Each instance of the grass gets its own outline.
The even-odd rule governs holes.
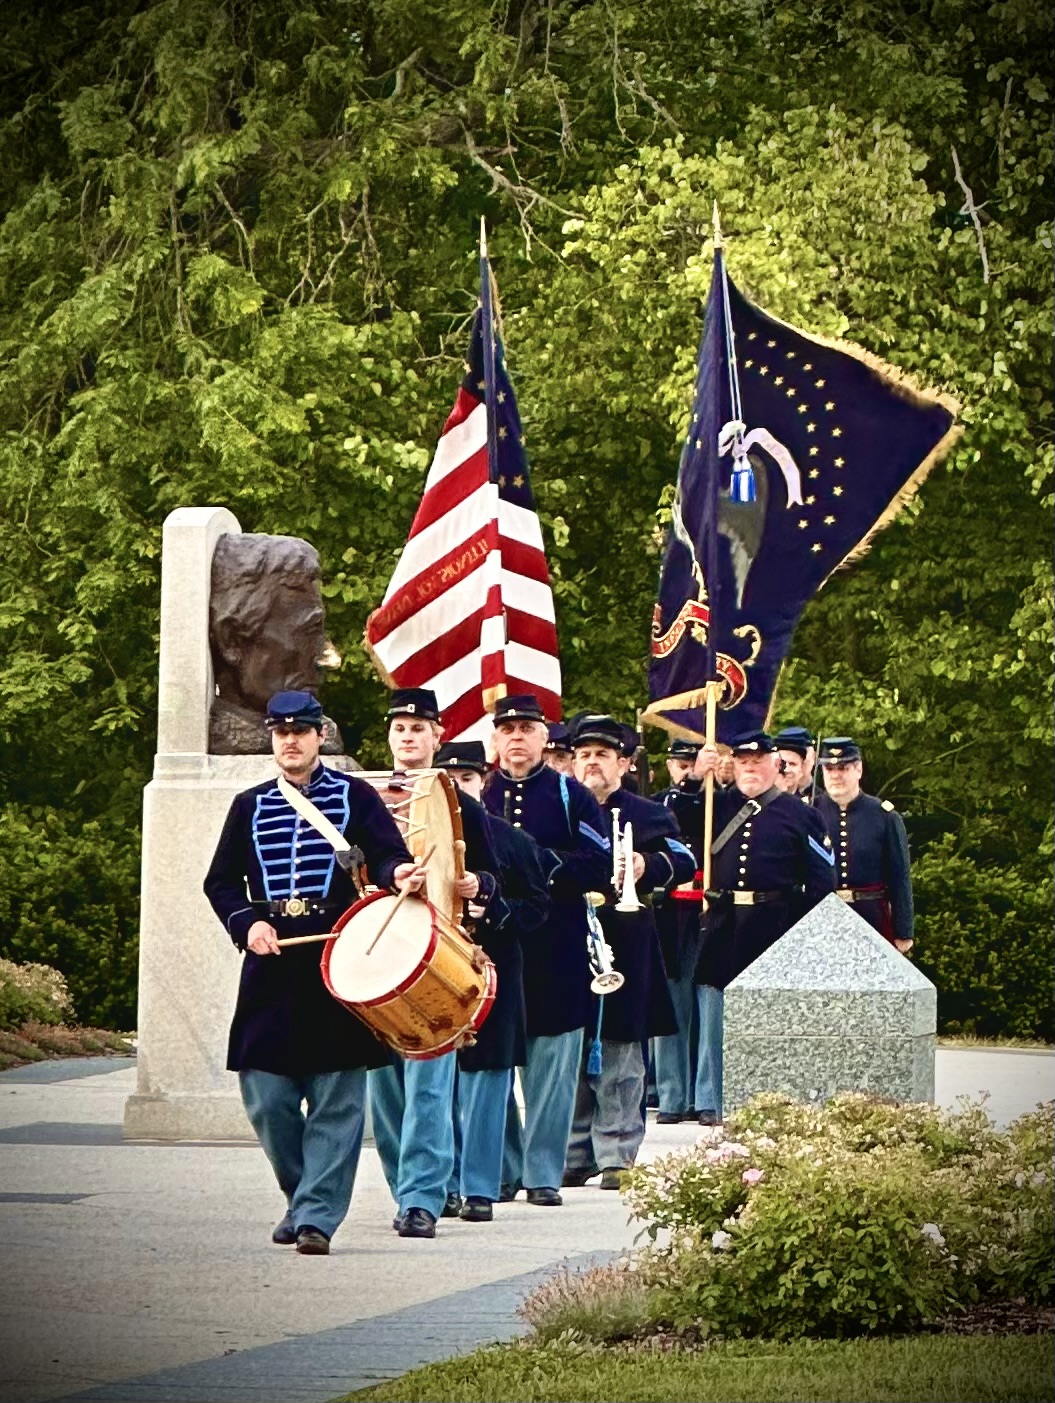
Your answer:
[[[968,1033],[940,1033],[937,1038],[937,1046],[942,1047],[967,1049],[1014,1050],[1051,1051],[1055,1050],[1055,1044],[1043,1040],[1008,1036],[992,1037]]]
[[[130,1039],[132,1035],[87,1027],[33,1023],[26,1023],[16,1031],[0,1029],[0,1071],[22,1064],[60,1057],[90,1056],[109,1053],[129,1055],[134,1051]]]
[[[1044,1336],[935,1336],[840,1342],[799,1341],[785,1346],[761,1342],[729,1343],[694,1352],[590,1348],[566,1344],[538,1348],[524,1343],[495,1347],[411,1372],[394,1381],[346,1397],[380,1403],[515,1403],[743,1403],[942,1403],[1047,1403],[1054,1398],[1055,1341]]]

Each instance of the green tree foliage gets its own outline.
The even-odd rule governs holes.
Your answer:
[[[96,6],[8,7],[0,119],[0,832],[11,865],[0,886],[0,951],[59,963],[84,1018],[133,1019],[136,823],[153,746],[160,524],[177,504],[223,503],[250,529],[305,535],[323,554],[330,631],[346,659],[325,700],[366,762],[381,760],[381,689],[357,643],[400,550],[457,377],[474,296],[476,222],[486,214],[554,575],[569,709],[602,703],[627,715],[644,702],[650,608],[709,272],[710,204],[720,200],[735,280],[770,312],[812,331],[849,338],[963,401],[964,440],[865,560],[832,581],[806,613],[778,695],[777,718],[854,731],[866,745],[872,784],[906,811],[917,859],[921,962],[938,981],[948,1025],[1025,1033],[1050,1029],[1051,701],[1051,299],[1049,15],[1032,1],[717,0],[703,7],[689,0],[455,0],[438,10],[422,0],[271,0],[101,0]]]

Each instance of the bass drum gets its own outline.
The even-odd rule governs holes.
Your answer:
[[[442,770],[355,772],[355,778],[369,783],[380,796],[396,823],[413,858],[419,862],[431,848],[435,849],[427,867],[425,888],[428,901],[456,926],[462,923],[463,901],[454,891],[454,882],[465,875],[464,857],[465,849],[457,787],[447,772]]]
[[[493,1005],[498,983],[495,967],[478,946],[473,946],[458,927],[429,902],[412,896],[397,906],[398,898],[384,891],[364,897],[340,917],[322,953],[321,972],[328,991],[402,1057],[416,1061],[435,1058],[472,1043]]]

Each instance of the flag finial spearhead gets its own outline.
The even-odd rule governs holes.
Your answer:
[[[719,207],[716,198],[713,203],[712,215],[714,235],[714,244],[716,249],[723,247],[723,240],[720,222]]]
[[[485,217],[481,215],[480,222],[480,254],[481,258],[486,258],[488,254]]]

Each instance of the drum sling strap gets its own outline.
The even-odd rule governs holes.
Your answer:
[[[361,848],[351,844],[309,798],[281,776],[276,783],[279,791],[291,806],[333,847],[338,864],[350,875],[360,897],[364,890],[359,870],[365,865],[365,856]]]

